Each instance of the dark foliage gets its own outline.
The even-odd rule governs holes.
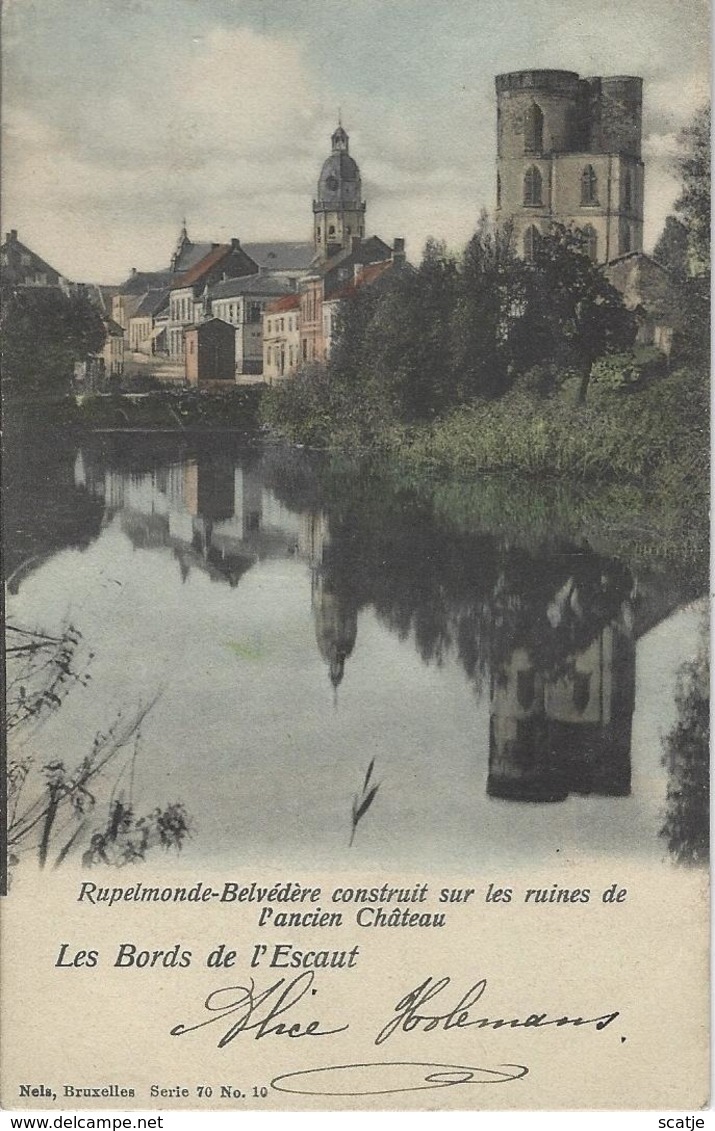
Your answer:
[[[550,363],[580,375],[579,400],[585,402],[592,365],[598,357],[626,349],[633,344],[637,330],[636,318],[625,308],[621,294],[606,280],[601,270],[585,253],[585,242],[582,234],[560,225],[552,225],[552,231],[539,240],[525,286],[523,314],[515,323],[512,333],[513,362],[518,372],[526,372],[535,365]]]
[[[670,851],[678,863],[693,865],[706,864],[709,856],[709,666],[707,650],[704,646],[697,659],[683,668],[676,697],[678,721],[664,741],[664,762],[669,771],[666,818],[661,834],[667,842]]]
[[[685,280],[688,274],[689,246],[688,231],[684,223],[675,216],[670,215],[666,219],[663,231],[654,249],[654,258],[665,267],[675,279],[681,282]]]
[[[9,397],[48,393],[65,393],[70,390],[74,363],[102,350],[105,340],[105,330],[99,313],[84,296],[73,294],[68,296],[54,288],[18,288],[2,295],[2,315],[0,321],[5,395]]]
[[[631,346],[637,326],[618,293],[586,255],[581,234],[559,226],[541,240],[534,263],[527,264],[513,253],[509,231],[498,231],[485,214],[459,262],[439,242],[428,240],[420,267],[387,271],[376,284],[359,288],[341,301],[334,349],[327,367],[318,366],[270,390],[263,407],[265,419],[290,439],[320,446],[372,444],[391,430],[436,421],[453,408],[477,400],[491,400],[505,394],[519,378],[539,366],[552,371],[542,391],[553,389],[553,367],[575,371],[580,377],[580,398],[584,401],[592,364],[599,357]]]
[[[691,261],[690,265],[691,273],[709,271],[710,257],[711,171],[711,146],[710,142],[711,116],[710,105],[699,110],[680,135],[681,153],[678,164],[682,180],[682,193],[674,206],[688,233]]]

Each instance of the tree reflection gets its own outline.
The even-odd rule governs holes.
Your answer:
[[[92,538],[100,521],[115,522],[136,548],[172,554],[183,580],[198,569],[218,584],[236,587],[257,562],[290,556],[304,563],[316,645],[334,693],[349,678],[350,659],[359,648],[359,611],[369,608],[398,639],[411,642],[426,665],[456,658],[476,692],[489,693],[487,794],[498,801],[555,802],[575,793],[621,798],[631,787],[630,755],[637,639],[696,593],[699,585],[691,574],[660,573],[596,551],[588,542],[550,536],[542,516],[520,532],[513,522],[501,525],[497,514],[472,525],[452,520],[438,490],[416,490],[363,465],[276,448],[246,450],[230,440],[150,438],[84,442],[80,453],[73,449],[72,505],[80,537]],[[708,849],[701,830],[704,814],[702,710],[693,692],[680,692],[679,704],[684,721],[669,750],[671,782],[665,837],[677,858],[700,858]]]
[[[666,841],[669,850],[678,863],[690,865],[706,865],[709,855],[709,761],[707,755],[709,747],[709,656],[706,644],[703,640],[697,658],[681,670],[676,698],[678,721],[664,741],[664,761],[669,773],[666,816],[661,835]]]

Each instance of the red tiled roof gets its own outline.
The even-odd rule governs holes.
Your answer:
[[[173,285],[175,289],[190,286],[200,281],[206,273],[219,264],[226,255],[231,252],[232,248],[230,244],[218,244],[192,267],[176,279]]]
[[[287,311],[300,308],[300,297],[296,292],[274,301],[267,305],[266,310],[267,314],[281,313]]]
[[[324,301],[329,302],[343,299],[353,294],[363,286],[371,284],[384,274],[386,270],[393,266],[392,260],[387,260],[367,265],[362,271],[357,280],[353,280],[337,291],[331,293]]]

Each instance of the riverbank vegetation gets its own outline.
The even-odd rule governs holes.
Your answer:
[[[134,773],[141,746],[142,725],[156,700],[141,704],[128,716],[121,712],[104,728],[97,731],[83,756],[69,764],[59,757],[47,762],[35,752],[35,733],[56,715],[70,691],[90,686],[92,653],[81,654],[82,634],[71,624],[63,625],[56,634],[8,623],[6,655],[7,667],[6,725],[8,736],[7,783],[7,831],[8,863],[12,869],[23,858],[36,858],[39,868],[61,866],[71,855],[80,855],[84,867],[102,864],[121,866],[142,861],[153,848],[180,850],[192,824],[183,803],[175,802],[142,815],[135,810]]]
[[[381,451],[432,470],[471,475],[477,471],[512,471],[527,475],[640,483],[684,491],[697,490],[707,473],[709,358],[709,112],[701,110],[681,139],[682,192],[658,244],[658,256],[671,278],[675,333],[669,355],[635,344],[639,321],[590,256],[582,234],[557,224],[535,244],[530,263],[516,256],[509,231],[496,228],[485,215],[461,256],[452,255],[442,244],[429,240],[419,268],[385,272],[378,284],[359,288],[341,302],[336,337],[328,364],[313,366],[265,393],[261,413],[273,432],[294,443],[334,449]]]
[[[231,386],[225,390],[210,390],[178,387],[138,393],[82,394],[60,397],[41,396],[6,401],[6,423],[13,433],[44,431],[48,430],[85,432],[102,431],[170,431],[226,429],[252,433],[258,429],[261,392],[259,386]]]
[[[705,364],[707,317],[696,318],[692,301],[688,334],[676,342],[670,361],[653,349],[635,345],[636,320],[599,270],[583,253],[578,234],[560,228],[542,240],[532,265],[513,257],[507,237],[498,235],[485,219],[459,263],[438,245],[430,244],[417,272],[396,272],[381,288],[363,288],[342,303],[338,339],[329,364],[311,368],[265,394],[261,412],[272,429],[290,441],[321,447],[385,452],[432,470],[462,474],[478,471],[512,471],[530,475],[640,483],[674,473],[683,485],[707,472],[708,371]]]

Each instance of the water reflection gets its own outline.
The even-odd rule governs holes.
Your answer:
[[[631,734],[635,697],[635,649],[632,631],[621,620],[602,629],[588,647],[566,658],[566,672],[554,677],[523,648],[517,649],[491,673],[489,769],[487,788],[491,796],[524,801],[563,801],[570,792],[618,797],[629,794],[631,785]]]
[[[514,814],[517,802],[530,802],[521,829],[530,829],[555,807],[532,804],[581,798],[630,800],[632,814],[612,808],[599,812],[598,846],[609,844],[608,821],[619,822],[624,843],[654,806],[654,780],[659,773],[658,804],[667,796],[664,772],[653,765],[635,789],[632,750],[638,640],[697,594],[697,582],[685,574],[648,573],[597,553],[587,543],[505,538],[498,527],[464,531],[434,513],[426,496],[394,487],[378,475],[275,449],[240,448],[227,441],[127,437],[92,441],[57,454],[64,505],[73,511],[66,544],[79,546],[119,531],[137,554],[133,576],[147,574],[142,554],[161,555],[176,572],[151,594],[167,618],[186,620],[187,669],[212,663],[216,688],[228,676],[228,660],[198,638],[194,608],[182,607],[178,592],[190,603],[198,598],[191,578],[205,577],[222,591],[235,590],[235,618],[224,601],[201,596],[204,620],[251,624],[251,635],[230,645],[246,661],[274,654],[251,684],[250,712],[236,721],[230,701],[205,703],[217,749],[236,725],[245,781],[252,742],[259,757],[261,730],[274,713],[285,737],[279,750],[263,747],[261,768],[282,796],[284,776],[304,806],[317,783],[295,765],[292,733],[298,715],[313,721],[318,703],[306,682],[314,671],[336,707],[335,722],[314,721],[325,742],[306,754],[323,775],[325,815],[315,814],[305,839],[330,822],[342,786],[336,758],[354,753],[360,767],[366,764],[359,723],[375,728],[368,754],[396,761],[392,796],[387,778],[369,818],[385,838],[410,838],[403,827],[418,801],[405,801],[416,757],[403,738],[414,716],[437,737],[432,759],[445,765],[434,799],[434,841],[446,834],[445,812],[465,812],[476,803],[464,775],[476,767],[485,804]],[[59,549],[54,528],[45,555],[36,551],[41,534],[29,510],[14,531],[15,591]],[[438,695],[430,692],[407,658],[416,652],[424,666],[444,673]],[[315,669],[307,658],[305,629],[296,627],[296,601],[309,613]],[[225,765],[212,787],[213,805],[231,771]],[[390,679],[395,684],[387,723],[381,708]],[[543,835],[575,836],[572,820]],[[286,800],[283,817],[298,817],[299,801]],[[357,702],[342,702],[353,677]],[[452,839],[473,835],[464,822]],[[205,710],[199,701],[185,705],[188,713]],[[275,807],[276,798],[265,790],[262,802]],[[452,718],[447,695],[461,706]],[[658,824],[649,818],[654,849]],[[274,573],[281,583],[265,593]],[[45,493],[52,481],[43,467]],[[137,609],[122,612],[128,622]]]

